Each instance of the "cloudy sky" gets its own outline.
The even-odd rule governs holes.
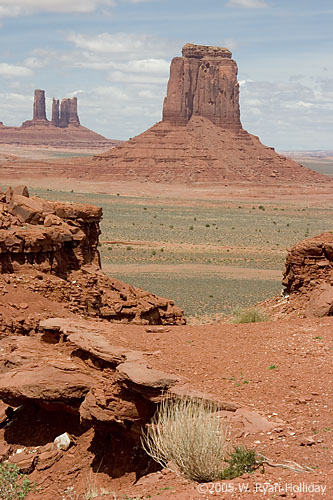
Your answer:
[[[31,118],[34,88],[46,89],[49,118],[51,97],[63,98],[77,95],[79,102],[79,116],[82,124],[110,138],[123,139],[136,135],[161,119],[161,111],[172,57],[180,55],[182,46],[188,42],[206,45],[219,45],[229,47],[238,65],[241,88],[241,115],[244,128],[260,137],[263,143],[281,150],[300,150],[333,149],[333,0],[0,0],[0,120],[6,125],[20,125],[22,121]]]

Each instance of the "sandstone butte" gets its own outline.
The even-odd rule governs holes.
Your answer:
[[[144,182],[180,185],[208,185],[221,186],[235,184],[267,186],[312,186],[316,184],[325,188],[332,185],[332,179],[303,166],[275,152],[274,148],[264,146],[257,137],[244,130],[240,121],[239,92],[236,63],[231,57],[231,52],[225,48],[188,44],[183,47],[182,57],[176,57],[171,61],[170,76],[163,108],[162,120],[138,136],[109,149],[90,158],[75,158],[52,161],[27,161],[16,159],[3,162],[0,166],[1,177],[9,179],[21,178],[44,178],[51,177],[109,182],[122,181]],[[52,122],[45,121],[45,113],[41,93],[37,96],[41,103],[38,116],[18,129],[25,137],[35,141],[37,130],[44,145],[48,142],[55,131],[69,139],[80,131],[83,144],[85,130],[80,126],[76,111],[76,101],[72,99],[61,103],[60,110],[58,100],[53,102]],[[0,141],[5,140],[6,128],[0,126]]]
[[[237,79],[237,64],[231,57],[231,52],[225,48],[187,44],[183,48],[181,57],[172,59],[166,97],[164,101],[162,121],[136,137],[104,153],[94,156],[90,166],[94,175],[117,180],[128,179],[172,183],[193,183],[262,182],[274,184],[299,182],[300,183],[330,182],[329,178],[313,171],[275,152],[273,148],[262,145],[259,138],[250,134],[242,128],[239,104],[239,85]]]
[[[35,146],[45,146],[61,148],[85,148],[103,150],[104,148],[111,147],[119,142],[110,140],[100,135],[85,127],[81,126],[77,109],[77,98],[63,98],[60,104],[58,99],[53,98],[52,105],[52,118],[50,122],[46,117],[45,90],[36,89],[34,94],[33,113],[33,118],[22,123],[21,127],[9,127],[0,122],[0,144],[30,145]]]

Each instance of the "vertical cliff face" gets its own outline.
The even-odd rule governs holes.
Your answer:
[[[60,119],[59,126],[63,128],[70,126],[68,125],[75,126],[80,126],[80,123],[77,112],[77,97],[71,98],[66,98],[61,101],[60,110]]]
[[[47,121],[46,115],[45,96],[45,92],[44,90],[36,89],[35,92],[34,96],[33,115],[33,121],[41,120],[46,121]]]
[[[237,65],[231,58],[231,52],[224,48],[186,44],[183,48],[182,57],[177,57],[172,60],[168,87],[163,109],[163,121],[170,122],[175,125],[186,125],[192,116],[200,116],[210,119],[215,125],[225,128],[236,130],[241,129],[239,102],[239,86],[237,80]]]
[[[77,99],[78,98],[74,97],[70,99],[69,100],[69,125],[76,126],[80,126],[80,123],[77,111]]]
[[[59,111],[59,100],[54,98],[53,97],[52,106],[52,124],[57,127],[59,126],[59,118],[60,120]]]

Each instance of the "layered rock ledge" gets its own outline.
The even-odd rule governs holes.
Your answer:
[[[25,186],[19,186],[13,190],[9,187],[6,193],[0,193],[0,298],[0,322],[5,330],[14,331],[29,330],[35,328],[35,320],[28,321],[29,313],[34,313],[34,304],[38,298],[49,303],[44,304],[43,308],[49,309],[55,301],[70,312],[101,318],[113,322],[153,324],[183,324],[185,320],[181,310],[170,300],[131,286],[105,275],[101,269],[98,241],[100,232],[99,225],[102,215],[102,209],[90,205],[50,202],[37,197],[30,197]],[[14,310],[25,312],[21,326],[16,324]],[[20,295],[19,303],[15,303],[15,295]]]
[[[264,306],[275,315],[293,317],[314,317],[333,316],[333,232],[327,232],[302,241],[296,244],[288,251],[282,283],[284,287],[281,297],[276,297],[272,299],[265,301]]]

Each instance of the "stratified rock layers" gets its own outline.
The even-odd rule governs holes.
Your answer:
[[[168,87],[163,109],[163,120],[178,125],[186,125],[192,116],[203,116],[212,121],[215,125],[236,130],[241,130],[239,104],[239,86],[237,80],[237,65],[231,58],[231,52],[225,48],[199,46],[188,44],[183,47],[183,57],[177,57],[172,60]]]
[[[285,288],[281,296],[275,297],[266,301],[262,304],[268,311],[277,317],[293,317],[295,318],[333,316],[333,236],[332,232],[327,232],[299,242],[289,249],[286,259],[285,269],[282,283]]]
[[[102,318],[112,322],[147,324],[181,324],[185,322],[182,312],[172,301],[131,286],[105,275],[100,268],[100,258],[98,250],[99,225],[102,215],[102,209],[90,205],[50,202],[37,197],[30,197],[25,186],[18,186],[13,190],[9,187],[6,193],[0,192],[0,289],[2,280],[8,285],[19,276],[20,286],[17,292],[30,293],[32,282],[36,297],[31,300],[37,300],[37,293],[53,302],[61,302],[71,312]],[[12,321],[8,322],[0,310],[0,325],[3,330],[16,331]]]
[[[237,80],[237,65],[231,58],[231,52],[224,48],[186,44],[183,48],[183,56],[172,59],[170,77],[163,109],[163,120],[138,136],[103,154],[94,156],[89,170],[83,165],[84,176],[98,177],[105,180],[130,180],[172,183],[208,183],[243,182],[262,182],[273,184],[296,182],[300,183],[327,182],[328,178],[278,154],[274,150],[261,144],[258,138],[243,130],[240,119],[239,100],[239,88]]]

